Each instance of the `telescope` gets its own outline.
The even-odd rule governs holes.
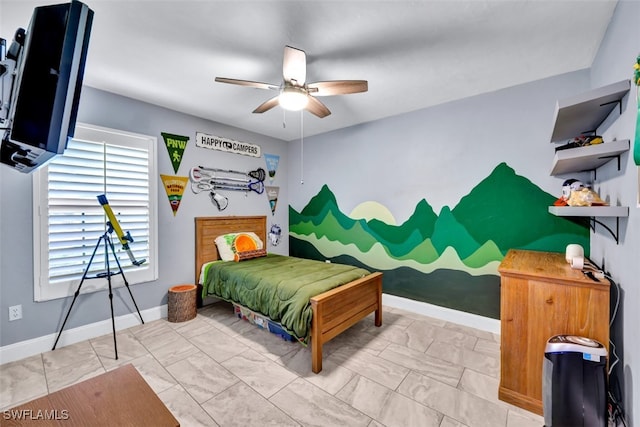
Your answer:
[[[90,258],[66,315],[61,328],[54,343],[52,350],[55,350],[56,347],[83,284],[86,279],[106,278],[108,284],[114,345],[115,359],[118,359],[115,322],[113,306],[113,296],[111,278],[114,275],[121,275],[125,285],[130,295],[142,323],[145,324],[136,302],[134,298],[115,251],[110,234],[115,230],[124,250],[126,251],[130,259],[134,265],[139,266],[143,264],[146,260],[136,260],[129,247],[129,242],[134,242],[129,232],[125,234],[122,230],[117,219],[112,211],[105,194],[97,196],[99,202],[102,206],[109,220],[106,222],[107,226],[107,230],[101,235]],[[106,271],[98,273],[88,277],[94,257],[104,239],[105,249],[105,263]],[[111,269],[109,263],[109,250],[110,249],[118,268],[118,272]]]
[[[107,223],[109,227],[115,231],[122,246],[122,247],[127,253],[132,263],[137,266],[142,265],[147,259],[136,260],[129,246],[129,242],[134,242],[128,230],[125,234],[120,226],[118,221],[112,210],[105,194],[96,196],[102,206],[109,220]]]

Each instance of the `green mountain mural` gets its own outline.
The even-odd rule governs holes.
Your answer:
[[[470,256],[481,246],[455,217],[447,206],[444,206],[441,211],[436,224],[431,240],[438,253],[443,253],[447,247],[454,247],[460,258],[466,258]]]
[[[548,208],[557,198],[543,191],[526,178],[516,175],[515,171],[504,163],[500,163],[490,175],[473,188],[471,192],[460,200],[452,212],[458,221],[477,242],[493,240],[504,254],[509,248],[524,248],[559,252],[563,252],[568,243],[565,239],[545,240],[543,246],[541,239],[548,236],[569,234],[579,238],[577,242],[588,248],[588,230],[584,224],[578,224],[566,218],[554,216],[548,213]]]
[[[402,244],[409,240],[417,234],[420,237],[421,241],[431,236],[435,228],[435,224],[438,219],[438,215],[436,215],[431,206],[424,199],[419,201],[412,215],[402,225],[394,227],[392,233],[389,232],[389,225],[381,221],[374,219],[367,223],[369,229],[372,234],[386,240],[391,243]]]
[[[589,226],[548,214],[548,207],[556,198],[542,190],[526,178],[518,175],[505,163],[501,163],[452,209],[445,205],[437,216],[426,200],[420,200],[411,216],[401,225],[388,224],[379,220],[353,219],[341,211],[334,195],[325,184],[300,212],[289,206],[290,255],[316,259],[330,259],[384,272],[384,292],[495,318],[499,315],[499,280],[497,266],[509,249],[516,248],[562,252],[568,243],[577,243],[589,249]]]
[[[317,238],[325,237],[329,240],[355,244],[361,250],[367,252],[376,242],[381,242],[389,253],[394,257],[400,257],[410,252],[432,234],[438,217],[428,203],[424,200],[418,203],[414,212],[408,220],[400,226],[394,226],[390,229],[386,223],[375,219],[368,221],[351,219],[339,209],[334,195],[325,184],[316,196],[312,197],[303,210],[299,213],[290,206],[289,211],[290,227],[295,224],[296,233],[306,235],[315,234]]]

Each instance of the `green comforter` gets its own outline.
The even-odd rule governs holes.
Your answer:
[[[281,324],[286,331],[304,343],[308,343],[312,314],[310,298],[369,274],[367,270],[351,266],[271,254],[264,257],[238,262],[215,261],[205,268],[203,282],[203,297],[212,296],[240,304],[256,312],[260,313]]]

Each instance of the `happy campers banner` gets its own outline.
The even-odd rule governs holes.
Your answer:
[[[261,147],[258,145],[249,143],[241,142],[226,138],[217,136],[209,135],[200,132],[196,132],[196,146],[199,147],[222,151],[227,152],[255,157],[261,157]]]

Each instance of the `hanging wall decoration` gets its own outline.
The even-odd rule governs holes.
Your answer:
[[[234,191],[242,191],[246,193],[253,192],[261,195],[265,191],[264,181],[266,178],[266,173],[264,169],[260,168],[247,172],[199,166],[191,168],[189,177],[192,191],[197,194],[208,190],[212,203],[221,211],[227,207],[228,203],[228,198],[221,194],[219,190]]]
[[[173,167],[175,173],[177,173],[189,138],[188,136],[184,136],[161,132],[163,138],[169,154]]]
[[[270,229],[268,236],[269,241],[272,246],[276,246],[280,243],[282,231],[281,232],[281,227],[277,224],[273,224]]]
[[[640,166],[640,56],[639,54],[634,65],[634,82],[636,86],[636,96],[637,110],[636,127],[636,131],[634,145],[634,160],[636,165]]]
[[[209,135],[200,132],[196,132],[196,146],[199,147],[222,151],[236,154],[240,154],[255,157],[261,157],[261,147],[258,145],[249,143],[241,142],[226,138],[217,136]]]
[[[277,155],[264,153],[267,168],[268,176],[269,174],[270,183],[273,183],[276,173],[278,166],[279,160],[279,156]]]
[[[275,186],[265,186],[270,206],[272,213],[272,215],[275,215],[275,213],[278,197],[279,191],[279,187]]]
[[[176,216],[185,188],[189,179],[188,177],[183,176],[161,175],[160,176],[163,182],[168,199],[174,216]]]

